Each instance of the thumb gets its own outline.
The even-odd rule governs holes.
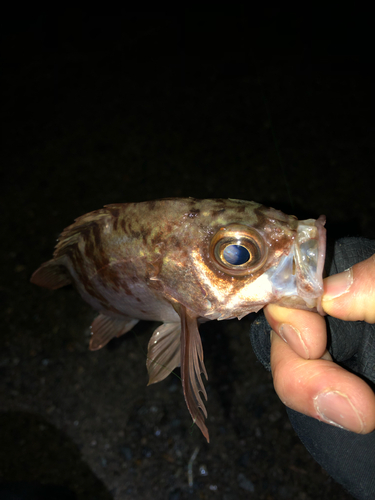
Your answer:
[[[324,293],[322,297],[322,307],[325,312],[330,315],[343,320],[352,321],[365,321],[369,323],[375,323],[375,253],[372,257],[355,265],[351,268],[341,273],[329,277],[324,280]]]

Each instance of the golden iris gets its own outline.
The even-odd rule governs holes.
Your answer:
[[[230,224],[230,225],[220,228],[213,237],[210,244],[210,256],[216,266],[222,271],[228,274],[240,276],[251,274],[261,269],[267,260],[268,248],[264,239],[260,233],[255,229],[245,225],[239,224]]]

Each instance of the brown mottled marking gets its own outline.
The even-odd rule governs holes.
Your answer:
[[[112,205],[113,206],[108,206],[108,208],[110,211],[113,217],[113,218],[118,219],[120,212],[120,208]]]
[[[83,281],[83,284],[87,293],[99,301],[102,305],[104,304],[103,308],[104,307],[108,309],[109,305],[107,301],[104,296],[100,293],[96,286],[94,286],[91,280],[89,279]]]
[[[110,262],[108,257],[107,256],[100,247],[99,247],[93,256],[94,258],[94,262],[95,266],[98,271],[108,266]]]
[[[221,209],[213,210],[211,212],[211,216],[214,218],[218,217],[218,216],[224,212],[225,212],[225,208],[219,208]]]
[[[155,247],[161,243],[162,243],[163,239],[164,239],[162,235],[158,232],[152,237],[150,243]]]
[[[142,241],[144,246],[146,247],[150,243],[149,240],[150,235],[152,232],[153,228],[148,228],[142,227],[142,229],[140,233],[139,232],[137,237],[142,237]]]
[[[71,260],[73,264],[73,266],[82,279],[83,279],[87,278],[86,271],[87,273],[88,266],[88,262],[87,261],[81,253],[77,251],[73,248],[69,248],[66,252]]]
[[[94,223],[93,223],[91,227],[92,227],[92,231],[94,238],[96,247],[99,248],[101,248],[101,229],[98,224]]]
[[[172,235],[170,239],[170,242],[173,247],[177,249],[181,249],[183,245],[180,239]]]
[[[105,269],[101,270],[103,275],[105,271],[105,279],[109,281],[114,287],[118,292],[123,286],[123,280],[121,280],[121,277],[117,270],[116,270],[114,266],[110,265],[108,265]]]
[[[132,292],[128,285],[127,285],[126,281],[122,281],[120,284],[121,289],[126,293],[126,295],[132,296]]]
[[[150,200],[152,201],[148,201],[149,209],[151,211],[153,211],[155,209],[156,201],[154,200]]]
[[[124,233],[127,233],[127,223],[125,218],[121,219],[120,222],[121,228],[122,228]]]

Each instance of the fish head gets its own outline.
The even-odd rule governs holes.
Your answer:
[[[323,294],[322,274],[325,252],[325,239],[324,218],[300,221],[294,216],[290,216],[272,208],[268,208],[256,203],[237,200],[223,200],[222,207],[201,207],[196,221],[198,230],[191,227],[191,235],[189,257],[184,263],[185,273],[189,274],[189,287],[181,275],[175,282],[174,298],[201,317],[208,319],[219,319],[241,318],[250,313],[255,312],[271,302],[290,307],[312,310],[318,310],[319,297]]]

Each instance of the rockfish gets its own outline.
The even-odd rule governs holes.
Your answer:
[[[230,199],[218,199],[169,198],[137,203],[112,204],[82,216],[64,230],[58,240],[52,260],[45,263],[32,275],[31,282],[53,290],[73,283],[84,300],[100,313],[92,323],[91,351],[100,349],[113,338],[125,334],[140,320],[160,321],[148,344],[147,366],[150,384],[161,381],[177,367],[181,367],[182,386],[187,406],[192,417],[208,441],[209,437],[204,418],[207,412],[200,393],[208,400],[201,375],[207,376],[198,324],[207,320],[239,319],[252,312],[256,312],[269,303],[311,310],[319,310],[319,299],[323,292],[322,277],[325,254],[325,217],[300,221],[277,210],[252,202]]]

